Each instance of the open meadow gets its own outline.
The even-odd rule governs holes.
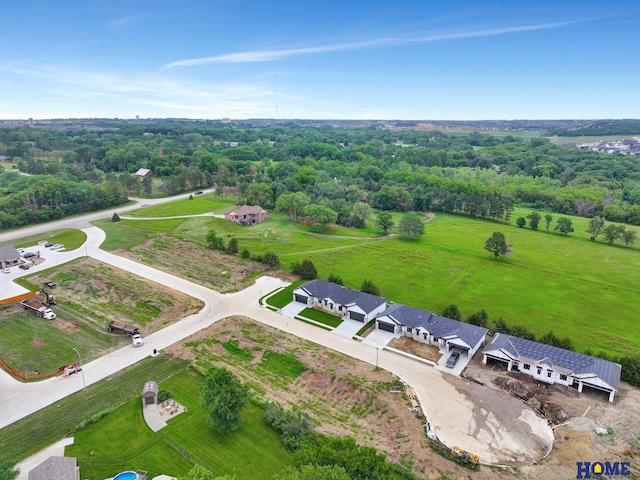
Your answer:
[[[340,227],[331,228],[324,234],[313,233],[305,226],[291,222],[282,214],[272,213],[269,221],[246,228],[211,216],[164,220],[128,220],[109,225],[107,244],[114,246],[111,237],[126,239],[116,243],[118,248],[132,249],[136,234],[141,239],[162,233],[200,244],[193,249],[202,248],[207,231],[212,229],[226,241],[233,236],[237,237],[240,250],[248,249],[251,254],[273,251],[278,255],[284,268],[288,270],[293,262],[309,258],[314,262],[322,279],[333,273],[342,277],[347,287],[359,288],[365,278],[372,280],[389,300],[437,312],[454,302],[466,316],[484,308],[492,319],[502,318],[510,325],[523,325],[539,336],[551,331],[557,336],[570,338],[577,350],[604,351],[615,355],[640,354],[640,332],[636,320],[640,314],[640,303],[634,292],[640,278],[637,247],[589,241],[586,229],[589,220],[571,216],[575,231],[565,237],[553,231],[557,213],[549,233],[545,230],[544,219],[538,231],[515,227],[515,219],[528,214],[530,210],[516,209],[509,224],[444,214],[428,219],[425,236],[416,241],[403,240],[394,235],[382,236],[371,226],[363,230]],[[504,232],[513,251],[504,261],[494,259],[484,248],[484,241],[495,231]],[[163,212],[170,216],[182,214],[179,205],[171,209],[165,206]],[[144,214],[155,216],[154,208],[148,208]],[[185,276],[178,267],[173,273]],[[397,223],[401,215],[393,214]]]

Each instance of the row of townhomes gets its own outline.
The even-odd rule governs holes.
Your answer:
[[[621,365],[587,355],[504,334],[497,334],[490,344],[486,345],[488,329],[441,316],[431,312],[400,304],[387,305],[387,299],[358,291],[336,284],[318,280],[312,280],[293,290],[293,300],[307,306],[322,309],[345,319],[365,323],[375,319],[377,328],[399,336],[407,336],[418,342],[437,346],[443,355],[455,350],[469,359],[482,347],[483,364],[499,362],[505,364],[508,371],[518,371],[531,376],[537,381],[568,386],[576,386],[579,393],[586,387],[607,392],[611,403],[620,385]]]

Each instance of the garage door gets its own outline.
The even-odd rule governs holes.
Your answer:
[[[378,327],[381,331],[382,330],[390,332],[395,333],[395,326],[396,325],[383,322],[378,322]]]
[[[300,302],[306,304],[307,304],[308,297],[304,295],[296,294],[294,296],[296,302]]]
[[[349,312],[349,315],[351,319],[356,320],[362,322],[364,322],[365,319],[365,315],[361,313],[355,312]]]

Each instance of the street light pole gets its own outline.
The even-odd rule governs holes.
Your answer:
[[[71,348],[77,353],[79,360],[79,365],[82,376],[83,384],[83,389],[86,390],[86,385],[84,373],[81,356],[78,350],[74,347]]]
[[[376,347],[376,369],[378,369],[378,359],[380,347]]]

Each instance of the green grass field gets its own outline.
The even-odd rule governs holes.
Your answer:
[[[234,474],[237,480],[248,479],[269,479],[292,461],[291,454],[284,446],[278,434],[266,424],[263,409],[252,404],[241,411],[244,423],[238,431],[227,434],[216,433],[206,422],[207,412],[200,404],[200,397],[197,389],[203,378],[193,370],[187,370],[159,384],[159,388],[171,391],[174,399],[187,408],[187,411],[170,420],[167,427],[158,432],[152,432],[144,421],[140,398],[135,398],[105,417],[98,423],[76,433],[74,445],[67,448],[65,454],[78,457],[83,479],[100,480],[128,469],[148,471],[150,478],[163,473],[178,477],[184,475],[196,462],[204,465],[219,475]],[[179,452],[180,448],[188,456],[189,460]],[[103,458],[112,458],[109,462],[102,462]],[[126,465],[122,462],[126,456]]]
[[[441,313],[447,305],[455,302],[465,316],[484,308],[492,319],[503,317],[509,325],[524,325],[538,335],[552,331],[558,336],[571,338],[576,348],[583,351],[589,348],[615,354],[640,354],[640,330],[635,324],[640,312],[640,304],[633,287],[640,279],[638,246],[607,245],[601,238],[592,243],[586,231],[588,218],[571,217],[575,231],[566,237],[553,232],[556,220],[562,215],[553,214],[554,220],[549,232],[545,231],[544,218],[538,231],[516,228],[515,220],[530,213],[531,209],[516,209],[509,224],[444,214],[428,221],[424,237],[417,241],[407,241],[393,236],[381,237],[371,225],[365,230],[336,227],[323,234],[316,234],[277,213],[272,213],[269,221],[250,227],[242,227],[223,220],[207,217],[173,220],[119,222],[108,235],[128,239],[162,232],[202,244],[207,230],[214,229],[223,239],[236,235],[241,250],[246,248],[252,253],[276,252],[286,270],[295,262],[309,257],[314,263],[322,279],[333,273],[340,276],[348,287],[359,288],[365,278],[371,278],[389,300]],[[513,253],[504,261],[495,260],[484,248],[484,241],[495,231],[502,231],[513,246]],[[395,214],[396,223],[401,214]]]
[[[87,423],[92,417],[96,420],[102,416],[101,412],[114,410],[134,398],[139,400],[146,379],[153,379],[160,383],[187,368],[189,362],[166,355],[159,355],[153,358],[148,358],[102,381],[87,387],[86,391],[80,391],[54,403],[0,430],[0,449],[3,459],[18,461],[27,457],[66,436],[72,435],[83,423]],[[63,381],[76,381],[75,377],[61,380]]]
[[[574,143],[592,143],[598,141],[602,141],[611,142],[623,139],[629,139],[634,137],[634,135],[604,135],[602,136],[589,136],[567,137],[549,137],[551,142],[555,144],[562,144],[571,142]]]
[[[85,233],[80,230],[72,229],[61,229],[52,231],[45,234],[23,237],[15,241],[2,242],[0,245],[12,245],[17,248],[24,248],[31,247],[38,244],[39,241],[47,241],[51,243],[57,243],[65,245],[65,251],[71,251],[76,249],[85,243],[87,237]]]

